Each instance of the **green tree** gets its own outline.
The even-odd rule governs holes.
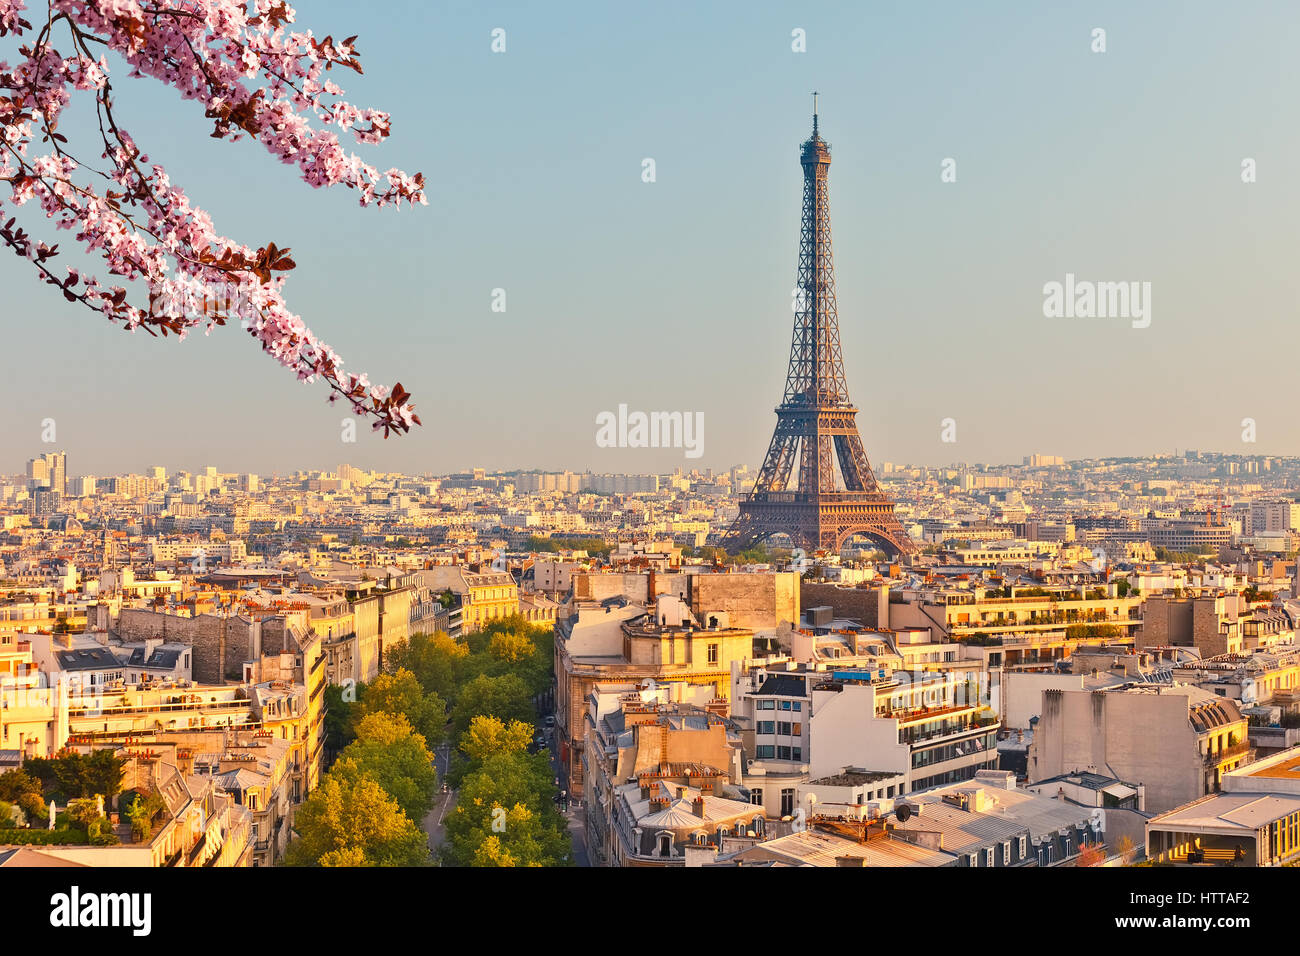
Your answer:
[[[296,812],[294,826],[299,837],[291,843],[285,855],[284,864],[290,866],[423,866],[430,862],[427,838],[377,782],[365,776],[344,780],[332,772],[325,775],[320,785]]]
[[[488,652],[493,659],[510,664],[517,664],[531,660],[537,650],[532,642],[528,637],[521,634],[507,632],[492,635],[488,647]]]
[[[520,614],[492,621],[481,633],[471,636],[475,652],[468,671],[496,676],[511,673],[521,678],[527,686],[530,695],[540,694],[550,686],[553,674],[554,636],[552,629],[532,624]]]
[[[471,866],[478,867],[514,867],[519,865],[517,858],[507,849],[502,844],[501,838],[495,834],[486,838],[475,852]]]
[[[127,803],[125,813],[131,825],[133,839],[138,842],[146,842],[151,839],[153,822],[165,809],[165,805],[160,794],[151,791],[143,794],[138,793]]]
[[[386,652],[386,669],[391,673],[404,669],[413,672],[425,692],[437,694],[445,700],[454,702],[459,684],[468,676],[465,672],[470,654],[469,646],[451,638],[444,632],[436,632],[432,635],[420,633],[412,635],[407,641],[397,644]]]
[[[357,703],[344,700],[344,688],[336,685],[327,685],[325,692],[326,711],[324,719],[325,741],[327,747],[333,755],[341,752],[355,737],[354,723],[357,717]],[[365,685],[358,685],[355,689],[358,695],[364,693]]]
[[[110,800],[119,792],[125,764],[111,749],[100,749],[86,755],[74,751],[62,754],[54,758],[29,758],[26,762],[27,770],[40,780],[44,793],[70,799],[81,797],[93,797],[98,793]]]
[[[380,712],[367,715],[357,724],[357,739],[346,748],[330,772],[341,779],[355,783],[366,777],[375,780],[412,821],[422,821],[433,803],[437,788],[437,773],[432,763],[433,757],[423,736],[415,732],[404,715]]]
[[[467,730],[460,738],[459,747],[468,759],[478,765],[492,756],[502,754],[525,754],[532,737],[534,729],[531,724],[516,720],[506,723],[497,717],[489,715],[480,715],[473,717]]]
[[[78,798],[70,801],[67,808],[70,821],[76,826],[83,829],[87,828],[91,822],[101,816],[97,808],[97,801],[90,798]]]
[[[22,767],[0,774],[0,799],[16,805],[25,815],[29,822],[38,822],[47,812],[47,804],[42,795],[41,784]]]
[[[489,715],[508,722],[514,720],[526,721],[534,715],[528,687],[521,678],[513,674],[505,674],[498,676],[480,675],[464,685],[452,714],[452,726],[453,738],[458,740],[468,729],[474,716]]]
[[[367,685],[360,697],[357,714],[358,722],[368,715],[382,712],[404,715],[416,732],[422,735],[429,746],[435,747],[443,741],[447,710],[445,702],[438,694],[426,694],[413,672],[402,668],[391,674],[379,674],[371,684]]]
[[[458,792],[457,805],[445,820],[448,839],[445,860],[452,865],[469,866],[496,865],[551,866],[571,864],[571,845],[565,820],[551,801],[552,790],[549,767],[544,756],[513,753],[499,753],[488,757],[479,769],[466,776]]]

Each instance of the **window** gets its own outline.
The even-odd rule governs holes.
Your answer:
[[[756,789],[751,789],[750,796],[750,803],[752,804],[761,806],[763,803],[763,790],[760,788]]]
[[[1018,858],[1022,860],[1026,858],[1027,854],[1027,837],[1021,835],[1018,842]]]
[[[800,712],[802,708],[802,702],[798,701],[794,701],[792,704],[792,710],[796,712]]]
[[[801,736],[802,730],[802,724],[797,722],[792,725],[792,735],[797,736]]]
[[[717,664],[719,659],[719,654],[718,650],[719,646],[717,643],[710,643],[708,646],[708,664]]]
[[[802,759],[802,749],[799,747],[793,747],[792,750],[792,759],[798,761]]]
[[[774,745],[760,745],[756,747],[756,759],[773,759],[775,756],[775,749]]]
[[[779,709],[785,711],[791,710],[791,706],[792,702],[787,700],[779,701]]]
[[[784,736],[790,736],[791,734],[792,726],[790,722],[781,721],[777,723],[777,733]]]
[[[994,847],[990,847],[985,849],[985,865],[988,867],[993,867],[995,863]]]
[[[757,733],[767,735],[774,734],[776,725],[774,721],[759,721],[757,724]]]
[[[759,700],[757,703],[757,710],[774,710],[776,703],[774,700]]]
[[[1004,866],[1009,865],[1011,861],[1011,844],[1010,841],[1004,843],[1002,847],[1003,853],[1002,852],[1003,864]]]
[[[782,817],[792,815],[794,808],[794,798],[795,790],[792,788],[786,788],[781,790],[780,799],[780,813]]]
[[[777,759],[786,760],[791,760],[791,748],[787,746],[777,746]]]

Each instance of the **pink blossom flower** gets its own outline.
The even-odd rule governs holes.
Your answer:
[[[73,231],[84,249],[101,257],[110,274],[143,283],[149,294],[148,310],[129,303],[125,287],[103,288],[96,278],[70,270],[61,280],[47,263],[58,251],[7,225],[0,232],[0,241],[34,264],[42,280],[124,327],[183,337],[199,325],[207,332],[233,318],[269,353],[304,381],[327,380],[331,401],[341,395],[388,434],[419,423],[402,387],[371,386],[366,376],[344,372],[340,357],[317,339],[283,299],[284,272],[294,268],[287,251],[269,243],[257,250],[218,235],[208,213],[192,204],[159,163],[152,165],[113,114],[108,60],[85,55],[89,42],[101,42],[126,60],[133,76],[152,76],[202,104],[217,139],[255,139],[275,157],[296,167],[312,187],[343,185],[356,190],[360,205],[427,204],[422,176],[391,169],[383,174],[343,149],[331,127],[350,132],[359,143],[377,144],[390,134],[390,116],[382,111],[355,107],[340,98],[344,90],[322,75],[327,66],[358,69],[354,41],[285,30],[296,19],[293,9],[278,0],[255,0],[252,6],[233,0],[52,0],[37,42],[22,47],[15,67],[0,60],[0,176],[12,184],[8,201],[17,208],[35,201],[56,229]],[[84,168],[55,128],[74,91],[92,93],[103,134],[104,169]],[[0,0],[0,37],[30,32],[23,0]],[[38,135],[52,145],[49,154],[31,156]]]

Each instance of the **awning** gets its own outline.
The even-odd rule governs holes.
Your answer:
[[[1136,795],[1137,791],[1135,789],[1123,784],[1118,783],[1103,788],[1102,792],[1118,800],[1122,800]]]

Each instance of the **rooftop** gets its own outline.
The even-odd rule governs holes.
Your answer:
[[[1149,822],[1149,826],[1165,829],[1180,827],[1252,833],[1272,822],[1300,811],[1300,795],[1269,793],[1223,793],[1204,797],[1197,801],[1156,817]]]
[[[1300,750],[1294,750],[1285,759],[1279,762],[1269,761],[1260,761],[1263,765],[1252,771],[1249,766],[1242,768],[1243,775],[1262,778],[1300,779]]]

